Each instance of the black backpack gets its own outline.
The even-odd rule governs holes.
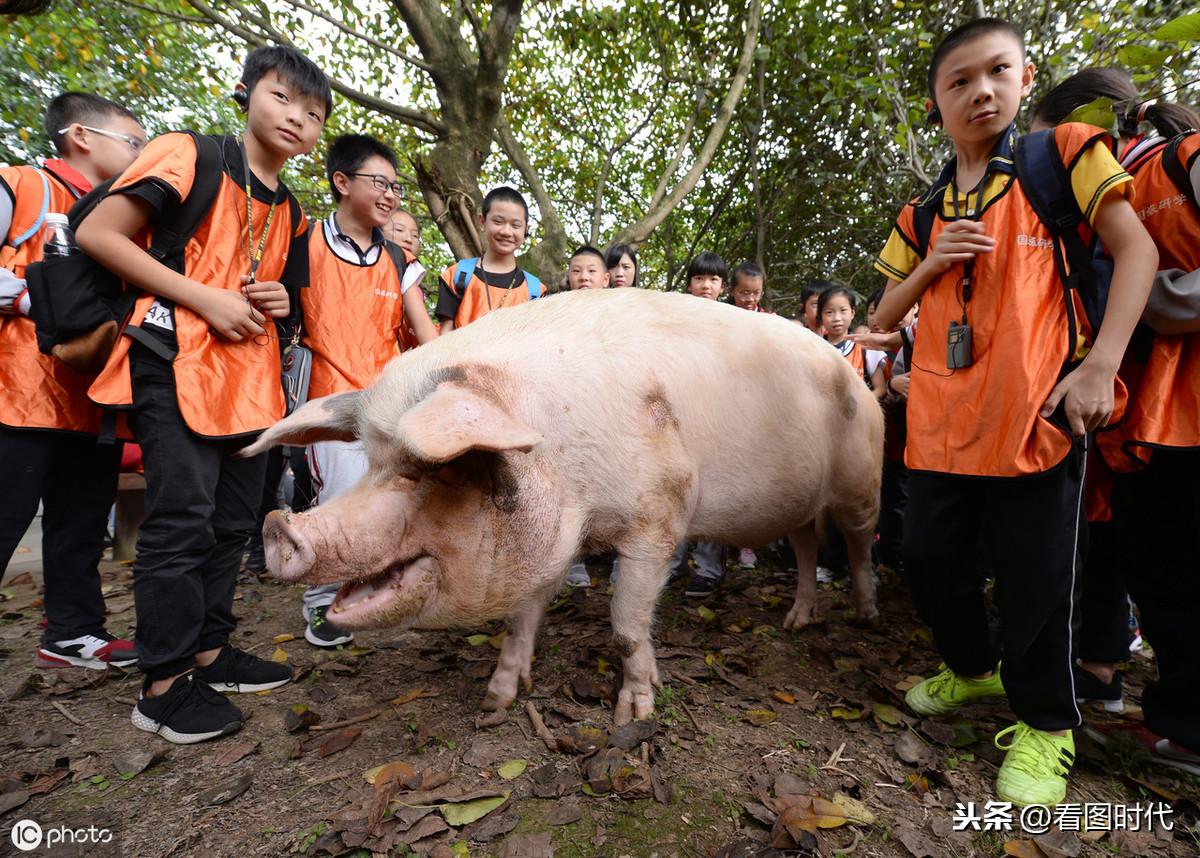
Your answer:
[[[1085,243],[1079,229],[1086,221],[1074,195],[1069,174],[1055,140],[1053,128],[1019,137],[1014,150],[1014,163],[1017,180],[1039,219],[1053,235],[1055,264],[1061,280],[1067,289],[1077,291],[1093,333],[1098,331],[1104,315],[1113,271],[1113,263],[1100,254],[1098,236]],[[922,258],[927,254],[933,224],[942,204],[941,193],[929,193],[914,209],[914,225],[919,252]],[[945,172],[933,189],[943,188],[948,177]]]

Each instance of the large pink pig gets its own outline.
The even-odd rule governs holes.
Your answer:
[[[864,619],[877,619],[868,553],[877,516],[883,435],[881,409],[847,361],[821,339],[788,320],[682,295],[626,289],[581,291],[498,311],[392,361],[371,389],[314,400],[266,432],[247,452],[326,439],[363,439],[371,470],[355,489],[305,514],[273,513],[264,528],[268,568],[283,580],[343,584],[328,617],[342,627],[469,628],[502,617],[511,625],[482,707],[494,711],[513,702],[520,681],[528,691],[535,636],[546,607],[575,557],[614,549],[622,567],[611,605],[615,647],[623,658],[624,682],[614,714],[617,724],[651,715],[658,674],[649,633],[672,550],[684,538],[757,546],[787,535],[800,566],[795,600],[784,626],[798,630],[814,618],[817,519],[827,513],[846,535],[857,611]]]

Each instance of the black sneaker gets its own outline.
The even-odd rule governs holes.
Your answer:
[[[177,678],[165,693],[154,697],[145,697],[145,689],[149,683],[147,679],[141,696],[132,713],[132,723],[138,729],[157,734],[175,744],[191,744],[231,734],[241,729],[245,721],[240,710],[223,695],[215,691],[208,684],[194,680],[194,671]]]
[[[237,649],[230,644],[226,644],[212,663],[206,667],[199,666],[195,668],[196,678],[219,692],[234,693],[245,693],[262,691],[277,688],[291,681],[293,674],[292,668],[288,665],[258,658]]]
[[[310,608],[305,611],[307,622],[305,634],[305,639],[311,644],[319,647],[330,648],[345,644],[353,641],[353,634],[336,626],[325,618],[330,606],[324,605]]]
[[[259,576],[266,572],[265,549],[261,529],[251,536],[248,543],[244,569]]]
[[[718,583],[718,579],[707,578],[696,574],[692,579],[685,591],[685,597],[706,598],[716,591]]]

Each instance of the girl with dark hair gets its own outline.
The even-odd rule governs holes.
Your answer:
[[[1092,547],[1083,574],[1079,696],[1103,702],[1109,711],[1121,711],[1121,678],[1115,664],[1128,659],[1127,589],[1139,608],[1144,634],[1154,648],[1159,678],[1142,693],[1144,723],[1094,725],[1086,731],[1104,745],[1119,733],[1128,734],[1162,764],[1200,775],[1200,637],[1192,614],[1200,596],[1195,556],[1200,547],[1200,401],[1195,380],[1200,374],[1200,287],[1183,287],[1200,269],[1200,213],[1192,167],[1200,151],[1200,117],[1184,106],[1140,99],[1130,78],[1118,69],[1083,70],[1048,93],[1034,111],[1035,128],[1059,123],[1078,107],[1103,96],[1112,99],[1119,134],[1111,144],[1123,167],[1133,176],[1137,214],[1157,246],[1161,270],[1141,325],[1144,336],[1135,336],[1119,370],[1130,396],[1124,419],[1111,430],[1098,433],[1091,469],[1111,478],[1111,520],[1090,524]],[[1174,312],[1162,318],[1157,311],[1162,294],[1174,295]],[[1147,124],[1157,133],[1142,133]]]
[[[609,271],[612,287],[639,287],[639,266],[635,249],[630,244],[620,243],[609,248],[606,255],[606,265]]]

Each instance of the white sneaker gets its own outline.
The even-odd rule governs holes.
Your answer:
[[[817,566],[816,571],[816,581],[820,584],[832,584],[834,576],[832,570],[822,566]]]
[[[572,564],[565,581],[567,586],[577,588],[584,588],[592,586],[592,582],[585,565],[581,563]]]

